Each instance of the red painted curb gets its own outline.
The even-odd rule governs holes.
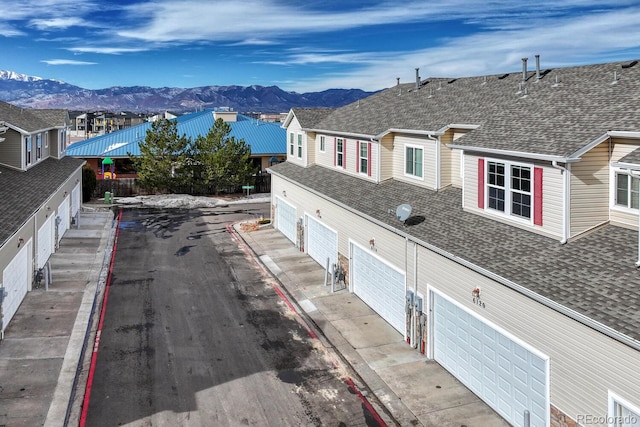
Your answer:
[[[87,384],[82,405],[82,410],[79,422],[79,427],[85,427],[89,404],[92,385],[94,376],[101,333],[103,326],[112,274],[113,264],[116,252],[119,230],[118,226],[120,222],[122,214],[120,210],[116,227],[115,238],[111,256],[110,264],[105,286],[105,293],[104,293],[99,322],[94,343],[91,361],[90,368],[87,380]]]

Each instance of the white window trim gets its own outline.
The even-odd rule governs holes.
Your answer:
[[[622,212],[633,215],[638,215],[640,211],[639,209],[632,208],[619,205],[616,203],[617,189],[617,174],[629,175],[625,170],[618,168],[612,168],[611,172],[610,183],[610,209],[615,211]],[[632,177],[640,180],[640,175]]]
[[[338,168],[344,169],[346,167],[345,164],[346,138],[336,138],[335,143],[335,167]],[[342,151],[338,151],[338,146],[340,141],[342,141]],[[340,164],[338,160],[339,158],[339,154],[342,154],[342,164]]]
[[[358,169],[358,173],[361,175],[365,176],[369,176],[369,170],[371,167],[371,161],[368,154],[369,154],[369,149],[368,144],[369,146],[370,142],[362,141],[360,141],[358,147],[358,154],[357,152],[358,157],[357,161]],[[367,171],[363,172],[362,173],[361,166],[361,159],[364,159],[363,158],[367,160]],[[361,154],[363,145],[367,147],[365,151],[367,155],[363,157]]]
[[[403,151],[403,163],[402,165],[404,176],[415,180],[424,181],[425,177],[425,147],[420,145],[410,144],[404,144]],[[419,176],[407,173],[406,169],[407,155],[407,148],[418,149],[422,150],[422,176]]]
[[[296,155],[298,159],[302,159],[303,158],[304,144],[304,138],[303,134],[299,133],[297,133],[296,138]]]
[[[535,208],[535,182],[534,165],[525,163],[508,161],[501,159],[485,158],[484,185],[484,211],[492,215],[529,225],[533,225]],[[530,195],[531,199],[530,212],[530,217],[526,218],[512,214],[511,211],[511,166],[529,167],[530,171],[531,187]],[[505,211],[503,212],[489,207],[489,185],[488,181],[489,173],[489,162],[501,163],[505,165],[505,194]]]
[[[33,139],[30,134],[29,136],[25,136],[24,140],[23,145],[25,149],[25,164],[26,166],[30,166],[33,162]],[[27,146],[28,141],[30,147]]]
[[[318,138],[320,138],[319,145],[319,150],[321,153],[325,153],[326,151],[326,139],[323,135]]]
[[[288,155],[290,156],[294,156],[295,152],[295,143],[294,145],[295,139],[295,135],[292,131],[290,134],[289,132],[289,148]]]
[[[637,406],[631,403],[610,390],[608,390],[608,416],[606,421],[609,427],[620,427],[622,424],[618,422],[621,415],[617,413],[619,406],[623,406],[626,409],[640,416],[640,407]]]

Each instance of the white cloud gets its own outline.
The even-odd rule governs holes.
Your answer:
[[[62,59],[51,59],[49,60],[42,60],[41,62],[45,63],[49,65],[96,65],[99,63],[94,62],[78,61],[74,60]]]
[[[127,53],[132,53],[143,52],[148,50],[151,48],[135,48],[117,47],[95,46],[87,46],[83,47],[75,47],[67,48],[69,51],[80,54],[81,53],[94,53],[116,55]]]
[[[85,25],[85,22],[77,17],[66,17],[64,18],[38,19],[34,19],[30,21],[30,24],[40,30],[63,29],[68,28],[72,26],[80,26]]]

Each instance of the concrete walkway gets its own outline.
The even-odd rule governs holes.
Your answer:
[[[331,287],[324,284],[324,269],[306,254],[300,251],[282,234],[269,226],[264,226],[257,230],[243,231],[240,224],[235,224],[234,229],[255,255],[279,282],[296,303],[301,314],[321,331],[326,345],[333,347],[354,370],[365,384],[369,392],[375,395],[400,426],[477,427],[489,427],[508,426],[507,422],[436,362],[429,360],[407,344],[399,333],[356,296],[345,289],[332,293]]]
[[[78,365],[90,324],[96,298],[106,276],[113,233],[112,223],[113,213],[109,211],[93,211],[80,213],[79,228],[71,228],[66,232],[59,248],[50,258],[52,282],[46,291],[44,283],[27,294],[5,333],[5,338],[0,344],[0,426],[14,427],[53,426],[64,426],[74,387]],[[79,391],[76,397],[81,399],[83,391]],[[77,419],[67,425],[78,425]],[[85,390],[81,383],[78,390]],[[86,353],[91,354],[91,347]]]

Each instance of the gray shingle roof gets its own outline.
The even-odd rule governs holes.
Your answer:
[[[50,113],[53,111],[65,111],[63,110],[46,110],[40,113],[35,110],[24,109],[2,101],[0,101],[0,121],[4,121],[8,125],[12,125],[28,132],[32,132],[40,130],[50,129],[59,126],[64,125],[64,122],[55,124],[53,124],[45,119],[52,119],[60,115],[57,113]]]
[[[321,130],[364,134],[374,136],[393,128],[435,132],[453,124],[479,125],[478,129],[469,133],[455,143],[465,146],[567,157],[609,131],[640,131],[640,64],[630,67],[624,67],[628,62],[602,64],[542,70],[543,78],[536,82],[535,71],[529,71],[526,83],[526,94],[521,90],[522,73],[461,78],[455,79],[430,78],[422,82],[419,91],[415,87],[415,83],[398,85],[336,110],[314,127]],[[613,84],[615,71],[618,80]]]
[[[298,121],[303,129],[311,129],[315,127],[326,117],[336,109],[334,108],[292,108],[292,110],[298,120]]]
[[[463,211],[461,190],[452,188],[437,192],[390,179],[377,184],[315,165],[305,168],[285,162],[271,167],[272,171],[386,224],[401,230],[420,240],[500,276],[617,331],[640,343],[640,274],[634,265],[638,252],[638,232],[609,225],[600,228],[572,242],[562,245],[558,241],[487,218]],[[409,203],[413,206],[412,216],[406,229],[387,211],[403,203]]]
[[[53,158],[46,159],[39,164],[24,172],[8,168],[0,165],[0,218],[0,247],[4,245],[7,241],[56,190],[79,168],[83,165],[85,161],[68,157],[57,160]]]

